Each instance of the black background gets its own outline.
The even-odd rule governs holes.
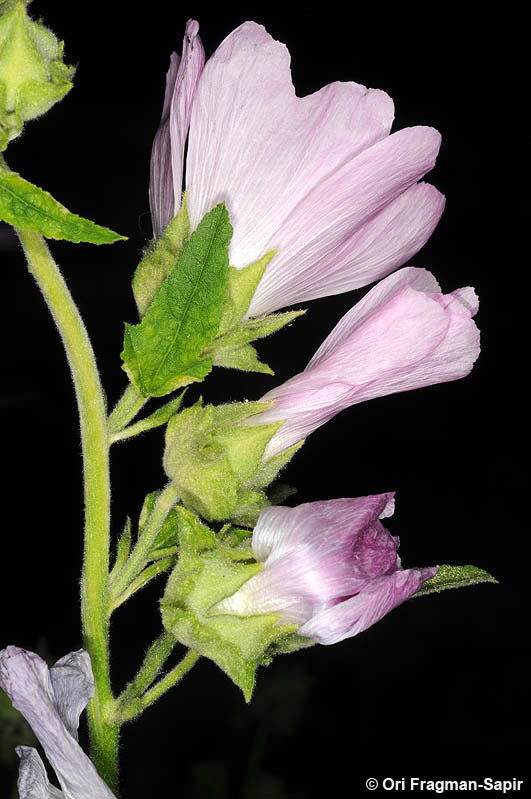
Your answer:
[[[508,270],[480,246],[492,236],[480,207],[479,160],[489,114],[497,113],[485,88],[485,66],[475,24],[447,14],[431,20],[406,5],[391,14],[375,4],[346,13],[327,3],[323,12],[256,4],[209,7],[187,3],[112,4],[36,3],[31,7],[66,43],[66,62],[79,64],[73,90],[61,104],[28,128],[6,153],[9,166],[48,190],[70,209],[129,236],[129,242],[106,246],[51,244],[90,332],[111,406],[126,385],[119,361],[123,320],[136,321],[129,281],[151,231],[147,193],[151,140],[158,125],[169,53],[180,48],[186,18],[198,18],[207,55],[243,20],[254,19],[290,48],[296,93],[303,96],[334,80],[350,80],[386,90],[396,101],[396,128],[425,123],[440,129],[444,141],[436,168],[428,177],[447,197],[447,208],[433,237],[411,263],[432,269],[445,291],[472,284],[480,294],[483,353],[467,379],[354,406],[314,434],[284,474],[298,489],[297,502],[397,490],[397,509],[388,529],[400,536],[403,564],[473,563],[493,573],[500,582],[407,602],[364,634],[331,647],[317,647],[278,660],[259,674],[253,703],[246,707],[237,689],[208,661],[201,662],[183,683],[124,732],[122,750],[123,798],[135,799],[149,794],[224,799],[297,799],[341,790],[346,796],[366,795],[366,778],[422,776],[445,778],[522,777],[529,773],[523,747],[529,743],[529,675],[531,663],[525,598],[528,547],[523,517],[528,485],[518,448],[523,434],[521,393],[515,380],[514,313],[502,290]],[[78,591],[82,520],[80,446],[72,387],[57,334],[11,234],[3,229],[2,359],[7,378],[1,401],[4,448],[1,644],[13,643],[40,651],[51,660],[80,646]],[[208,401],[254,398],[299,370],[362,291],[308,303],[308,316],[260,346],[261,355],[276,369],[276,378],[218,370],[203,387]],[[144,494],[164,484],[159,431],[117,447],[113,454],[114,528],[118,532],[128,512],[136,517]],[[118,689],[133,674],[145,648],[158,631],[157,603],[161,582],[117,612],[112,631],[113,675]]]

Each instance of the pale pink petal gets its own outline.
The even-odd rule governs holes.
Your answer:
[[[275,289],[268,288],[271,280],[276,288],[276,305],[265,308],[268,312],[285,305],[281,287],[277,286],[276,281],[284,281],[308,269],[312,270],[356,232],[416,182],[433,167],[440,145],[440,134],[432,128],[419,126],[401,130],[378,142],[338,168],[323,180],[298,203],[279,229],[275,232],[271,229],[270,237],[265,243],[265,250],[278,250],[278,254],[270,263],[255,293],[248,315],[257,314],[257,308],[264,312],[265,304],[260,300],[263,292],[275,297]]]
[[[195,99],[192,114],[187,162],[187,184],[191,225],[195,227],[206,212],[222,200],[226,202],[234,229],[230,252],[231,265],[242,267],[261,257],[268,248],[283,245],[284,237],[277,234],[295,207],[345,163],[389,133],[393,115],[393,102],[384,92],[369,90],[354,83],[334,83],[305,98],[297,98],[291,81],[289,53],[284,45],[276,41],[259,25],[248,21],[228,36],[205,66]],[[306,225],[299,238],[305,240],[309,231]],[[284,256],[279,252],[278,268],[282,268]]]
[[[81,714],[94,694],[94,681],[89,653],[83,649],[68,654],[57,661],[49,670],[49,674],[54,704],[69,733],[77,740],[77,732]]]
[[[438,567],[433,567],[417,570],[398,570],[391,574],[375,578],[358,594],[316,614],[298,630],[299,634],[311,638],[321,644],[332,644],[356,635],[375,623],[390,611],[410,597],[429,579],[437,573]]]
[[[202,44],[198,35],[199,25],[195,20],[188,20],[183,43],[183,53],[181,59],[173,53],[166,81],[166,89],[161,124],[153,142],[151,165],[150,196],[151,211],[155,238],[159,237],[180,207],[183,181],[184,151],[197,84],[204,66],[205,56]]]
[[[50,785],[44,765],[36,749],[25,746],[17,746],[16,751],[20,759],[19,773],[17,783],[19,799],[65,799],[65,795],[51,784]]]
[[[281,295],[284,307],[316,298],[337,294],[359,288],[384,277],[410,259],[428,240],[437,224],[444,208],[445,198],[431,184],[420,183],[409,188],[338,245],[313,263],[295,262],[291,270],[272,269],[269,278],[260,284],[246,316],[259,316],[278,306]]]

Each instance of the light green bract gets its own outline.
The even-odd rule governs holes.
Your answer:
[[[84,242],[96,244],[112,243],[127,238],[70,212],[47,192],[25,180],[19,174],[0,168],[0,219],[16,227],[37,232],[47,238],[67,240],[75,243]]]
[[[176,484],[182,503],[209,521],[229,519],[240,524],[254,525],[262,509],[271,504],[264,490],[289,461],[302,444],[295,445],[279,455],[264,462],[265,448],[282,423],[265,425],[247,426],[244,420],[266,409],[269,405],[258,402],[244,402],[215,406],[199,403],[172,417],[167,427],[164,466],[167,475]]]
[[[201,355],[217,334],[223,308],[228,272],[228,248],[233,230],[223,203],[208,212],[184,246],[173,270],[156,291],[141,322],[136,325],[127,324],[122,355],[124,369],[142,397],[163,396],[178,388],[203,379],[212,369],[212,359]]]
[[[23,2],[2,4],[0,10],[0,151],[5,149],[9,141],[20,135],[25,121],[35,118],[46,112],[72,88],[73,67],[65,65],[62,60],[64,47],[47,28],[29,18]]]
[[[423,586],[414,594],[412,598],[454,588],[465,587],[485,582],[496,583],[499,582],[483,569],[470,565],[453,566],[445,565],[441,565],[436,575],[432,578],[425,582]]]
[[[165,628],[180,642],[215,662],[243,692],[246,702],[250,701],[254,685],[256,668],[260,665],[267,665],[275,652],[288,652],[313,643],[295,634],[296,626],[280,624],[278,615],[272,614],[243,617],[215,615],[214,606],[223,599],[233,594],[251,577],[264,567],[253,560],[248,538],[231,547],[227,542],[241,537],[234,535],[221,540],[192,513],[180,506],[174,510],[179,516],[180,553],[178,562],[169,578],[161,604],[162,620]]]

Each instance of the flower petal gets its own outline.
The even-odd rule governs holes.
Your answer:
[[[279,296],[284,307],[305,301],[349,291],[366,285],[384,277],[410,259],[428,240],[437,224],[443,211],[445,202],[444,196],[429,184],[421,183],[412,186],[335,247],[312,263],[294,261],[291,269],[272,269],[269,277],[259,285],[247,315],[260,315],[280,307]]]
[[[36,749],[32,747],[22,746],[17,746],[16,751],[20,759],[19,774],[17,783],[19,799],[65,799],[65,795],[51,784],[48,779],[44,765]]]
[[[55,706],[69,733],[77,740],[77,733],[80,715],[94,694],[94,682],[89,653],[83,650],[78,650],[67,655],[60,659],[49,670],[50,681],[52,686]]]
[[[390,611],[414,594],[425,582],[437,573],[438,566],[417,570],[412,569],[396,571],[392,574],[376,578],[367,585],[361,593],[315,615],[298,630],[299,634],[311,638],[319,643],[328,645],[356,635],[374,624]]]
[[[295,207],[324,180],[357,154],[388,135],[393,120],[393,102],[384,92],[371,90],[354,83],[334,83],[307,97],[297,99],[291,78],[289,53],[284,45],[272,39],[262,26],[247,21],[227,37],[206,65],[199,84],[192,113],[187,161],[187,184],[191,226],[195,227],[206,212],[222,200],[226,202],[234,229],[230,250],[231,265],[240,268],[262,256],[267,249],[284,240],[276,235]],[[303,241],[309,232],[306,225],[300,237]],[[278,269],[283,269],[279,255]]]
[[[274,291],[269,289],[269,282],[282,281],[283,285],[290,285],[292,274],[297,282],[302,271],[317,269],[316,264],[326,263],[337,248],[341,249],[345,242],[423,176],[433,167],[440,145],[440,134],[431,127],[419,126],[401,130],[375,144],[341,166],[324,179],[301,200],[279,229],[271,234],[263,249],[278,251],[278,255],[271,261],[256,291],[248,315],[256,314],[259,307],[264,312],[264,304],[261,300],[262,292],[274,297]],[[267,313],[285,305],[284,297],[277,284],[276,304],[272,308],[268,302]]]
[[[85,686],[81,688],[82,697],[74,698],[68,688],[72,688],[74,683],[71,672],[64,678],[58,673],[53,677],[60,687],[59,711],[54,694],[52,679],[48,667],[38,655],[11,645],[0,652],[0,686],[9,696],[14,707],[21,712],[32,728],[44,749],[46,755],[56,774],[67,799],[85,799],[89,796],[93,799],[116,799],[98,774],[93,764],[70,733],[60,713],[67,715],[71,724],[76,715],[79,707],[86,695]],[[72,699],[73,707],[67,714],[65,705],[68,695]]]
[[[154,236],[158,238],[179,209],[181,201],[183,174],[184,150],[189,127],[194,97],[205,59],[204,49],[198,35],[199,25],[195,20],[188,20],[185,33],[182,58],[172,53],[166,80],[166,88],[161,123],[153,142],[151,162],[150,199]]]

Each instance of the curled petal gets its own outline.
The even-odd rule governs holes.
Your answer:
[[[17,783],[19,799],[64,799],[64,794],[52,785],[49,782],[44,765],[36,749],[32,747],[22,746],[17,746],[16,751],[20,759],[19,774]]]
[[[299,634],[309,637],[322,644],[332,644],[356,635],[374,624],[390,611],[410,597],[429,579],[437,573],[438,567],[432,567],[419,570],[398,570],[391,574],[374,579],[358,594],[316,614],[299,629]]]
[[[161,122],[153,143],[151,160],[150,201],[154,235],[157,239],[179,209],[181,201],[184,161],[184,150],[189,127],[193,101],[199,78],[203,69],[205,58],[203,46],[198,35],[199,25],[195,20],[189,20],[185,30],[182,58],[173,52],[170,61],[170,65],[166,78],[166,87]]]

